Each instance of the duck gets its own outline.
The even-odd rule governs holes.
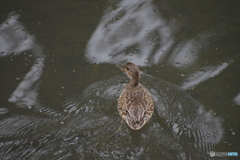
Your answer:
[[[134,130],[138,130],[140,129],[149,121],[153,114],[154,108],[154,103],[151,95],[147,89],[140,83],[140,71],[138,67],[133,63],[132,62],[128,62],[123,66],[118,66],[121,70],[125,72],[130,79],[130,82],[125,86],[120,95],[118,99],[118,106],[117,104],[119,114],[129,127]]]

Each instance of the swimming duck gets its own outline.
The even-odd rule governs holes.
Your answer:
[[[131,80],[125,87],[120,95],[119,99],[118,100],[118,108],[119,114],[129,127],[134,130],[138,130],[142,128],[149,120],[152,117],[154,108],[154,104],[151,95],[144,87],[140,82],[140,72],[139,68],[133,63],[129,62],[125,65],[119,68],[124,71],[125,71],[127,75],[130,79]]]

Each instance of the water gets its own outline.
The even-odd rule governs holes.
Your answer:
[[[211,2],[207,1],[196,2],[180,1],[155,1],[123,0],[118,3],[113,1],[72,1],[55,3],[51,2],[33,2],[21,1],[21,3],[7,1],[1,6],[0,45],[1,81],[0,132],[0,159],[211,159],[209,151],[222,152],[240,152],[239,139],[239,77],[238,72],[239,66],[239,21],[239,1],[234,1]],[[115,66],[130,61],[136,63],[142,72],[141,83],[151,92],[155,105],[154,116],[140,131],[133,131],[124,123],[120,132],[112,136],[120,125],[121,119],[117,110],[117,99],[123,88],[130,79]],[[226,160],[230,157],[221,157]]]

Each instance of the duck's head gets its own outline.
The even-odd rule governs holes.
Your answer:
[[[140,78],[140,71],[138,67],[133,63],[131,62],[127,62],[129,63],[125,63],[127,64],[123,66],[119,66],[119,68],[123,71],[125,71],[127,75],[131,80],[131,82],[130,82],[133,86],[137,86],[139,82]]]

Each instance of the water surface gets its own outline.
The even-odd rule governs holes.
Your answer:
[[[7,1],[1,6],[0,29],[0,61],[2,68],[0,74],[1,89],[0,124],[0,159],[173,159],[211,159],[209,152],[240,152],[239,125],[239,77],[238,73],[239,67],[239,1],[203,1],[199,2],[181,1],[154,1],[124,0],[119,2],[111,1],[91,1],[33,2],[23,1],[19,2]],[[115,66],[129,61],[136,63],[142,72],[142,84],[149,90],[153,97],[155,105],[154,115],[148,124],[139,131],[133,131],[123,122],[121,133],[111,136],[118,128],[121,122],[117,109],[117,99],[123,88],[129,81],[126,75]],[[221,157],[227,159],[230,157]]]

